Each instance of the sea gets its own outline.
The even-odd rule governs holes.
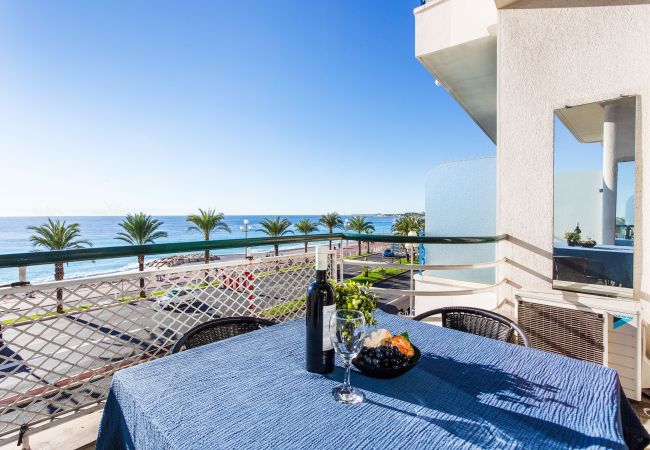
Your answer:
[[[22,253],[41,250],[33,247],[29,240],[32,233],[27,227],[41,225],[47,221],[47,217],[0,217],[0,254]],[[122,241],[115,240],[116,234],[122,230],[117,224],[124,218],[120,216],[83,216],[54,217],[70,223],[79,223],[81,238],[90,241],[94,247],[103,247],[128,245]],[[137,268],[136,257],[66,263],[64,270],[66,279],[119,272]],[[154,216],[164,223],[159,230],[168,232],[168,237],[157,240],[156,243],[202,241],[202,235],[194,231],[188,231],[189,225],[185,216]],[[248,233],[248,237],[266,237],[260,230],[259,222],[263,219],[271,216],[249,215],[251,216],[234,215],[225,217],[224,221],[230,226],[231,233],[219,231],[212,234],[211,239],[231,239],[244,238],[244,232],[240,230],[244,219],[248,219],[253,230]],[[41,265],[27,267],[27,279],[32,282],[50,281],[54,279],[54,265]],[[365,217],[374,225],[376,234],[390,234],[393,216],[369,215]],[[18,280],[18,268],[2,268],[0,272],[0,286]],[[315,215],[287,215],[286,218],[294,224],[303,218],[307,218],[317,222],[320,217]],[[243,253],[244,249],[213,250],[212,254],[234,254]],[[304,244],[289,244],[280,247],[284,249],[300,247]],[[272,251],[272,247],[254,247],[254,251]],[[148,261],[170,255],[151,255],[144,259]],[[318,233],[327,233],[326,229],[320,225]],[[352,216],[342,216],[343,221]]]

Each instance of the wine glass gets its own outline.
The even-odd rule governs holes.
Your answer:
[[[333,389],[332,394],[339,403],[354,404],[364,401],[364,394],[359,390],[352,387],[350,383],[350,367],[352,359],[358,354],[362,347],[366,332],[366,324],[363,312],[355,310],[336,310],[330,320],[330,339],[335,350],[343,360],[345,367],[345,376],[343,384]]]

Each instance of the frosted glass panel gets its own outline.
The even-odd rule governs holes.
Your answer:
[[[496,158],[491,157],[450,162],[434,167],[427,177],[425,190],[426,214],[426,227],[425,232],[427,236],[493,236],[496,232]],[[459,245],[438,244],[425,246],[426,264],[464,264],[495,261],[496,244],[465,244]],[[426,275],[443,278],[481,283],[495,283],[495,268],[477,270],[427,271]]]

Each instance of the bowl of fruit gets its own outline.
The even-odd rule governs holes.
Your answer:
[[[352,361],[355,367],[364,374],[371,377],[387,379],[401,376],[410,370],[419,362],[421,355],[419,349],[411,344],[407,332],[400,335],[392,335],[388,330],[380,329],[369,334],[364,341],[364,345],[359,353]]]

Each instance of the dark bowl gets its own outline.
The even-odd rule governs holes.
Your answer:
[[[421,358],[421,352],[416,346],[412,345],[414,350],[414,354],[411,358],[408,366],[396,368],[378,367],[365,365],[359,357],[352,360],[353,365],[361,372],[365,375],[370,377],[384,379],[389,379],[398,377],[408,372],[416,365],[417,365]]]
[[[592,248],[596,246],[598,244],[594,243],[585,243],[581,242],[580,245],[581,246],[587,248]]]

